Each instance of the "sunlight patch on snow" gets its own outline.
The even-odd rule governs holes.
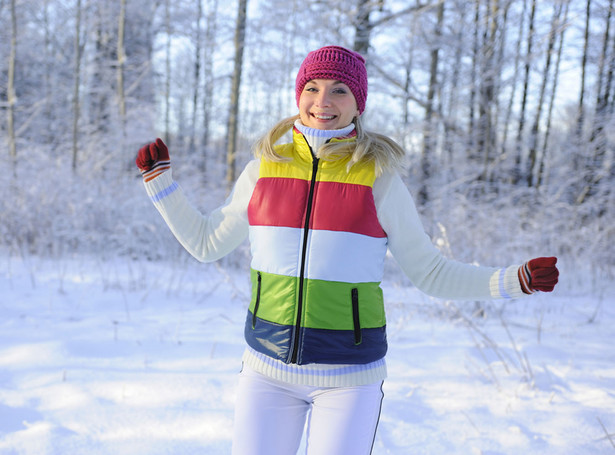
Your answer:
[[[44,366],[55,365],[62,359],[62,347],[60,343],[50,341],[47,342],[23,344],[0,350],[0,368],[21,369],[35,366],[40,368]]]

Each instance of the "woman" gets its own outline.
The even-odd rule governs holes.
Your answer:
[[[504,268],[477,267],[448,260],[433,246],[422,226],[413,201],[398,172],[404,151],[386,136],[364,131],[361,120],[367,96],[367,73],[363,56],[339,46],[327,46],[307,54],[296,78],[296,95],[299,114],[278,123],[256,146],[257,158],[247,165],[226,202],[206,217],[191,207],[180,187],[172,179],[168,150],[160,139],[138,151],[137,164],[142,171],[148,194],[179,241],[197,260],[212,261],[223,257],[249,236],[252,255],[251,270],[252,294],[245,325],[246,348],[237,396],[233,454],[289,455],[297,452],[308,413],[307,446],[308,454],[369,454],[372,448],[383,396],[381,387],[386,375],[385,355],[387,348],[385,314],[381,287],[384,259],[388,248],[416,287],[436,297],[463,299],[513,298],[539,291],[551,291],[559,278],[555,258],[536,258],[523,265]],[[291,144],[273,145],[292,128],[293,140]]]

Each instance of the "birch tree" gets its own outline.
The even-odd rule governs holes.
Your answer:
[[[495,146],[495,131],[494,112],[496,101],[496,55],[498,31],[498,25],[500,10],[499,0],[490,0],[487,4],[487,8],[483,33],[481,57],[481,69],[479,105],[478,138],[477,146],[482,155],[483,169],[480,178],[486,180],[491,161],[492,163]]]
[[[579,141],[582,137],[583,133],[585,102],[586,80],[586,74],[589,48],[590,32],[591,2],[591,0],[587,0],[585,6],[585,21],[583,45],[583,52],[581,60],[581,75],[579,96],[577,120],[577,129],[576,134]]]
[[[7,97],[7,132],[10,159],[16,167],[17,150],[16,152],[15,114],[14,115],[16,99],[15,90],[15,71],[17,52],[17,27],[16,0],[11,0],[10,7],[11,28],[10,51],[8,66]]]
[[[523,0],[522,8],[517,35],[519,36],[516,41],[515,52],[513,75],[511,83],[511,93],[508,99],[508,103],[505,114],[505,118],[503,126],[503,134],[501,142],[501,147],[500,156],[503,158],[507,156],[508,140],[508,133],[510,129],[511,121],[516,94],[519,69],[522,58],[521,54],[522,52],[521,48],[525,35],[524,31],[527,6],[527,0]]]
[[[202,136],[203,158],[200,162],[202,171],[206,171],[207,155],[210,139],[210,131],[213,105],[214,81],[214,72],[213,68],[214,50],[216,46],[217,17],[218,5],[218,0],[211,0],[208,4],[208,8],[206,24],[205,41],[204,48],[205,52],[203,64],[203,132]]]
[[[586,172],[584,185],[577,199],[578,204],[583,202],[598,191],[597,187],[605,176],[609,176],[611,164],[607,158],[607,139],[604,131],[608,118],[608,105],[613,75],[614,64],[607,62],[615,60],[614,56],[610,54],[610,47],[611,35],[610,31],[613,12],[614,0],[609,0],[605,18],[601,52],[599,60],[595,105],[588,152],[590,154]]]
[[[434,152],[436,136],[434,109],[435,98],[438,87],[439,51],[441,43],[443,20],[444,22],[444,2],[441,2],[436,11],[436,23],[434,31],[434,42],[430,54],[430,75],[427,96],[427,105],[425,110],[425,114],[423,134],[423,147],[421,159],[422,183],[419,193],[420,204],[425,204],[428,200],[428,196],[427,181],[431,175],[430,161]]]
[[[559,80],[559,76],[564,44],[564,37],[567,26],[569,6],[570,6],[570,0],[566,0],[564,7],[564,15],[559,28],[559,41],[555,66],[554,73],[552,77],[552,85],[544,135],[536,183],[536,189],[540,188],[545,177],[545,170],[548,152],[549,138],[550,140],[553,112],[555,105],[556,96]]]
[[[119,107],[119,111],[123,128],[125,127],[126,107],[124,88],[124,78],[125,58],[124,43],[126,16],[126,0],[120,0],[120,11],[118,21],[117,55],[117,94]]]
[[[524,148],[522,144],[526,119],[526,111],[529,92],[530,73],[532,56],[535,25],[536,7],[536,0],[531,0],[531,4],[527,40],[527,48],[525,56],[524,73],[520,112],[519,116],[516,140],[515,160],[515,164],[513,172],[513,183],[518,184],[522,178],[522,173],[521,169],[522,157]]]
[[[534,180],[538,158],[538,138],[546,91],[548,81],[551,68],[551,63],[557,35],[557,30],[560,25],[560,21],[563,7],[563,2],[554,6],[548,43],[546,54],[546,59],[541,80],[537,105],[534,119],[530,133],[530,139],[527,168],[526,173],[526,179],[528,187],[534,186]]]
[[[165,10],[164,15],[166,36],[165,59],[164,107],[164,139],[170,146],[170,123],[171,101],[171,45],[172,37],[170,5],[170,0],[165,0],[164,7],[165,5]]]
[[[189,146],[189,150],[190,154],[194,153],[196,146],[196,134],[197,114],[199,98],[200,79],[201,71],[201,43],[202,39],[201,34],[201,23],[203,12],[202,4],[201,0],[196,0],[196,15],[194,27],[195,27],[194,48],[194,79],[192,105],[191,130]]]
[[[80,107],[81,66],[81,61],[83,45],[81,41],[81,31],[82,5],[81,0],[76,0],[75,14],[74,41],[74,65],[73,98],[72,102],[73,106],[72,150],[72,171],[76,172],[78,164],[79,127]]]
[[[235,181],[236,144],[237,144],[241,78],[242,72],[246,25],[247,5],[247,0],[239,0],[234,39],[235,52],[233,72],[231,84],[230,107],[227,128],[227,145],[226,149],[227,163],[226,181],[229,189]]]

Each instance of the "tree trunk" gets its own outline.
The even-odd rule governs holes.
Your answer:
[[[218,0],[213,0],[211,5],[209,5],[206,24],[204,66],[203,71],[204,75],[203,102],[203,134],[202,138],[203,154],[203,158],[201,161],[201,169],[204,173],[207,168],[207,151],[209,147],[210,127],[212,116],[213,102],[212,102],[214,87],[213,60],[213,51],[216,47],[216,32]]]
[[[118,23],[117,61],[117,85],[119,110],[123,131],[125,128],[126,107],[124,89],[124,74],[125,60],[124,45],[126,5],[126,0],[120,0],[120,11]]]
[[[369,48],[372,25],[370,23],[370,14],[373,7],[373,2],[370,0],[358,0],[354,42],[353,49],[363,55],[367,55]]]
[[[604,95],[603,95],[605,107],[608,110],[604,113],[613,113],[612,109],[613,105],[612,100],[613,87],[615,71],[615,39],[612,39],[611,50],[609,56],[607,56],[608,50],[605,54],[605,58],[606,56],[608,61],[608,69],[606,74],[604,83],[605,87]],[[609,16],[613,14],[615,6],[613,0],[609,0]]]
[[[551,25],[549,40],[547,48],[545,65],[543,71],[543,75],[541,79],[541,83],[534,121],[531,128],[530,137],[530,142],[526,175],[527,186],[531,188],[534,184],[534,175],[536,170],[537,160],[538,138],[539,130],[544,102],[545,93],[551,67],[551,62],[557,34],[557,29],[560,25],[560,22],[563,4],[559,2],[559,5],[554,5],[554,10]]]
[[[505,51],[507,47],[506,40],[509,26],[508,18],[511,1],[505,1],[503,11],[501,15],[501,19],[498,19],[500,33],[498,45],[499,48],[495,62],[494,69],[496,75],[494,80],[493,116],[492,114],[493,124],[493,131],[492,162],[499,162],[498,150],[501,149],[500,144],[497,133],[503,129],[500,125],[502,115],[501,114],[500,96],[502,85],[502,79],[500,69],[505,67]],[[484,179],[492,183],[496,181],[496,174],[497,168],[491,165],[489,170],[485,169]]]
[[[201,0],[196,0],[197,12],[195,21],[196,35],[194,41],[195,41],[194,68],[194,89],[192,103],[191,134],[190,133],[189,153],[192,154],[195,152],[197,139],[196,133],[197,109],[198,107],[200,80],[201,68],[201,30],[202,8],[202,4]]]
[[[53,70],[52,47],[51,43],[53,34],[52,27],[49,18],[49,0],[45,0],[43,7],[44,37],[44,42],[45,70],[43,86],[43,95],[45,100],[44,117],[46,120],[46,128],[41,133],[45,143],[52,143],[55,136],[53,129],[53,125],[55,116],[55,112],[52,101],[53,95],[51,79],[51,75]]]
[[[544,180],[545,168],[548,146],[551,129],[552,115],[555,103],[557,89],[559,78],[559,72],[561,64],[561,59],[563,52],[564,35],[566,28],[561,24],[567,24],[567,22],[570,0],[565,1],[565,7],[564,16],[560,24],[559,41],[557,56],[552,83],[551,93],[547,117],[541,155],[536,184],[536,189],[540,188]]]
[[[461,69],[462,67],[461,63],[465,44],[463,40],[465,30],[462,25],[455,25],[454,44],[455,56],[451,67],[448,71],[452,71],[448,103],[447,119],[455,119],[460,116],[459,109],[459,89]],[[456,169],[452,165],[454,158],[455,145],[457,142],[457,133],[454,128],[448,128],[448,122],[445,122],[444,143],[443,150],[447,155],[451,169]],[[459,19],[459,24],[463,23],[465,19],[465,10],[454,10],[452,14],[456,14]]]
[[[515,58],[513,75],[511,83],[511,92],[506,110],[503,131],[502,143],[500,155],[503,158],[507,156],[508,146],[508,133],[510,124],[516,95],[517,83],[517,78],[519,74],[519,69],[521,58],[521,47],[524,37],[525,18],[527,9],[527,0],[523,0],[523,4],[521,16],[521,20],[519,21],[518,38],[516,44]]]
[[[165,0],[165,27],[167,36],[165,54],[165,77],[164,104],[165,108],[164,125],[164,141],[170,146],[170,116],[171,104],[170,100],[171,96],[170,92],[171,90],[171,35],[170,0]]]
[[[480,0],[475,0],[475,6],[473,28],[473,36],[471,77],[470,84],[471,87],[469,101],[469,112],[468,116],[469,120],[468,125],[468,149],[467,156],[470,161],[476,160],[476,131],[475,118],[476,96],[476,86],[479,63],[479,40],[480,18]]]
[[[419,192],[419,202],[421,205],[426,203],[429,199],[428,188],[428,181],[431,173],[430,164],[434,152],[436,136],[436,129],[434,125],[434,107],[435,97],[438,87],[439,48],[441,44],[442,29],[444,14],[444,1],[438,6],[437,13],[437,23],[434,32],[434,38],[435,42],[432,46],[430,64],[430,78],[427,96],[427,103],[424,122],[423,139],[423,149],[421,157],[421,188]]]
[[[495,138],[493,116],[495,93],[495,58],[497,45],[496,41],[498,26],[499,4],[499,0],[490,0],[485,20],[486,24],[484,31],[484,36],[481,55],[483,60],[482,65],[480,88],[479,115],[478,130],[478,150],[482,152],[483,170],[480,177],[483,181],[487,181],[487,176],[490,164],[493,158],[493,153],[495,146]]]
[[[15,170],[17,154],[16,147],[16,141],[14,115],[14,109],[16,101],[15,88],[15,76],[17,37],[16,2],[16,0],[11,0],[10,8],[11,20],[11,38],[9,63],[8,70],[7,93],[7,129],[9,152],[9,156],[12,162],[14,171]]]
[[[238,130],[238,121],[240,97],[240,90],[243,60],[243,55],[245,43],[245,37],[247,6],[247,0],[239,0],[238,11],[236,22],[234,41],[235,50],[234,67],[231,85],[231,99],[230,110],[227,129],[227,167],[226,180],[229,190],[236,178],[235,166],[236,162],[236,153]]]
[[[586,78],[586,69],[588,57],[588,52],[590,33],[591,0],[587,0],[586,7],[586,15],[584,39],[583,53],[581,63],[581,83],[579,99],[577,123],[577,130],[576,132],[578,141],[580,141],[583,135],[584,119],[584,102]]]
[[[589,197],[595,194],[598,186],[603,178],[609,174],[608,165],[606,160],[607,144],[607,140],[604,130],[609,118],[607,117],[609,92],[609,83],[608,78],[613,76],[605,73],[606,63],[609,58],[608,54],[610,38],[610,24],[612,16],[613,0],[610,0],[605,26],[603,38],[603,43],[598,72],[598,79],[597,96],[589,143],[591,148],[588,150],[592,155],[586,167],[585,184],[578,198],[577,202],[582,203]]]
[[[518,184],[522,178],[521,166],[523,150],[523,135],[525,124],[526,108],[529,90],[529,84],[531,64],[532,54],[532,48],[534,36],[534,24],[536,9],[536,0],[532,0],[527,41],[526,62],[524,68],[524,76],[520,115],[519,116],[516,144],[515,165],[513,173],[513,183]]]
[[[73,119],[72,142],[72,168],[73,172],[77,172],[78,160],[78,144],[79,128],[80,106],[80,83],[82,47],[81,39],[81,13],[82,11],[81,0],[76,0],[75,34],[74,41],[74,53],[75,57],[74,72],[73,101]]]

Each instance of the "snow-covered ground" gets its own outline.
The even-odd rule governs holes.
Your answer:
[[[249,293],[246,271],[217,264],[199,264],[188,258],[165,262],[91,259],[83,257],[55,259],[0,257],[0,454],[38,455],[109,454],[230,454],[236,379],[243,347],[243,324]],[[374,454],[499,454],[597,455],[615,453],[615,296],[607,291],[598,292],[562,285],[555,292],[511,302],[493,302],[482,305],[466,302],[446,302],[430,299],[398,277],[384,283],[389,325],[389,378],[384,385],[385,397]]]

